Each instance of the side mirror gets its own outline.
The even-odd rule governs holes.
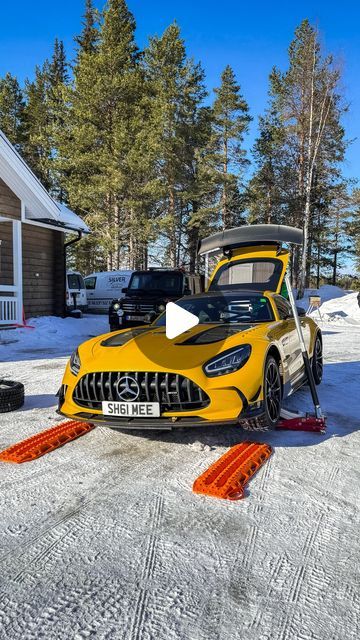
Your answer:
[[[152,324],[155,319],[156,319],[157,315],[154,311],[152,311],[144,316],[144,324]]]
[[[307,316],[306,315],[306,310],[304,308],[297,306],[296,305],[297,312],[300,318],[301,317]]]
[[[122,288],[122,293],[127,293],[128,289],[129,288],[126,287]]]

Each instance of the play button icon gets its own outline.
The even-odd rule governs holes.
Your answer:
[[[168,339],[172,339],[195,326],[199,323],[199,318],[193,314],[187,311],[173,302],[169,302],[166,306],[166,336]]]

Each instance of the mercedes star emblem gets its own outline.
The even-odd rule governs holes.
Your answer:
[[[140,392],[140,388],[138,383],[134,377],[126,375],[121,377],[117,380],[116,385],[117,389],[119,398],[124,401],[128,402],[135,401],[139,398]]]

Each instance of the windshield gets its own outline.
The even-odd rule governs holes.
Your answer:
[[[147,293],[155,291],[156,293],[169,294],[173,294],[177,295],[182,293],[183,277],[181,273],[157,272],[149,272],[145,273],[134,273],[129,284],[128,291],[132,292],[139,291]]]
[[[200,324],[215,323],[249,323],[268,322],[274,319],[273,313],[269,301],[266,297],[254,294],[255,295],[237,294],[233,294],[216,296],[204,295],[203,297],[185,298],[176,302],[177,305],[198,317]],[[164,312],[154,323],[155,326],[164,326],[166,323],[166,317]]]

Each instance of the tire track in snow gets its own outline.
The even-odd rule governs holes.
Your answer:
[[[261,530],[258,523],[256,523],[250,526],[249,534],[246,539],[244,547],[239,546],[234,561],[233,566],[235,566],[239,559],[240,549],[245,552],[242,558],[242,564],[245,568],[249,568],[256,548],[258,544],[258,537]],[[266,492],[268,488],[268,484],[272,473],[272,460],[271,458],[266,461],[265,467],[262,470],[262,474],[258,493],[256,503],[254,504],[253,511],[255,517],[260,515],[262,511]]]
[[[144,561],[141,573],[140,584],[134,605],[134,609],[128,637],[132,640],[142,640],[146,613],[149,596],[148,584],[152,580],[156,559],[157,533],[162,517],[164,502],[163,495],[159,493],[156,497],[150,525],[146,549],[144,557]]]
[[[245,546],[244,547],[245,551],[245,555],[244,555],[242,560],[242,564],[244,568],[248,568],[252,559],[257,542],[259,529],[257,525],[251,525],[250,528],[249,534],[245,542]],[[239,559],[239,555],[237,552],[236,557],[236,563]]]
[[[308,618],[317,613],[317,607],[321,599],[321,594],[325,592],[327,587],[332,582],[328,567],[324,567],[319,558],[330,553],[334,541],[333,537],[334,519],[333,514],[327,510],[327,506],[324,502],[314,525],[309,531],[304,541],[301,558],[301,565],[295,568],[290,584],[288,602],[291,603],[286,610],[279,635],[279,640],[292,640],[295,632],[298,638],[306,638],[306,626],[303,618],[301,625],[302,635],[299,635],[299,623],[293,624],[299,610],[299,602],[304,616]],[[331,496],[331,490],[339,472],[338,464],[334,464],[328,472],[325,484],[326,488],[326,495]]]
[[[285,555],[280,557],[277,568],[271,572],[268,587],[268,594],[266,601],[256,613],[250,628],[258,628],[262,622],[263,618],[269,613],[269,605],[279,591],[279,587],[276,583],[281,573],[285,573],[280,587],[281,593],[285,589],[288,581],[289,573],[293,572],[287,590],[288,595],[287,599],[288,605],[279,636],[279,640],[286,640],[292,638],[288,634],[297,605],[302,596],[302,592],[305,584],[306,590],[304,600],[315,604],[319,592],[322,588],[324,581],[321,571],[317,571],[317,566],[309,567],[312,557],[320,550],[324,548],[323,541],[327,528],[324,524],[325,517],[324,504],[322,504],[322,509],[319,513],[315,523],[308,532],[303,543],[301,557],[301,566],[295,567]],[[329,492],[338,475],[339,469],[337,465],[333,465],[327,477],[327,488]],[[257,530],[249,536],[250,548],[254,549],[257,541]],[[261,483],[264,487],[266,480],[266,476]]]
[[[258,495],[256,503],[254,505],[254,510],[253,508],[254,515],[261,513],[265,496],[268,490],[269,482],[272,474],[273,468],[273,456],[271,456],[266,462],[263,468],[259,470],[261,476]]]
[[[286,568],[287,560],[286,556],[282,554],[274,565],[270,573],[270,577],[267,594],[265,600],[266,601],[262,601],[261,606],[257,610],[253,619],[250,625],[250,629],[258,629],[262,623],[264,615],[269,611],[269,607],[277,589],[274,588],[280,576]]]
[[[16,548],[9,551],[0,558],[0,563],[4,562],[10,556],[11,558],[18,553],[18,560],[20,560],[23,556],[27,552],[28,548],[35,544],[46,536],[59,526],[64,523],[71,519],[73,516],[78,514],[84,506],[86,506],[90,501],[85,502],[80,506],[76,509],[60,517],[55,519],[51,524],[47,526],[41,531],[23,543],[22,543]]]
[[[71,523],[66,523],[58,530],[53,530],[39,541],[39,550],[24,566],[13,578],[14,582],[21,584],[30,581],[31,583],[36,582],[36,577],[34,574],[36,570],[43,569],[48,562],[54,557],[58,559],[61,557],[65,550],[76,538],[76,536],[80,536],[87,523],[87,519],[83,517],[83,521],[79,521]]]
[[[115,482],[111,481],[106,481],[99,488],[90,494],[89,491],[86,498],[81,496],[77,499],[79,504],[71,510],[67,510],[67,512],[59,517],[55,517],[49,526],[46,523],[51,519],[45,520],[44,528],[38,533],[28,539],[24,542],[19,544],[15,549],[11,549],[0,557],[0,565],[10,557],[11,559],[18,553],[18,560],[27,552],[28,548],[35,544],[45,536],[50,533],[59,526],[69,521],[75,516],[80,515],[83,510],[96,502],[101,494],[108,495],[109,490],[113,488]],[[73,476],[67,480],[67,485],[72,480]]]

